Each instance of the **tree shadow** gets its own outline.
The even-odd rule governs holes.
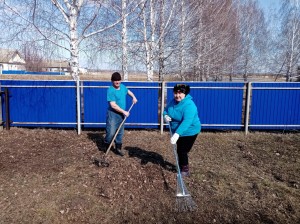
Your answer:
[[[161,155],[155,152],[143,150],[143,149],[136,147],[125,147],[125,151],[126,149],[128,152],[129,157],[133,157],[137,158],[141,160],[141,165],[145,165],[150,162],[158,165],[164,169],[175,173],[176,171],[177,173],[176,167],[175,165],[165,160],[164,159]]]

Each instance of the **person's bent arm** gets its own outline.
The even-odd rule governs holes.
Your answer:
[[[112,101],[109,102],[111,107],[116,111],[123,114],[127,117],[129,116],[129,112],[124,110],[117,105],[116,102]]]
[[[133,93],[133,91],[132,93],[129,89],[128,91],[128,95],[132,97],[132,101],[134,104],[137,103],[138,100],[137,99]]]

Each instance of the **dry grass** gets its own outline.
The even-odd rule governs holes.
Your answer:
[[[15,80],[72,80],[72,76],[61,76],[55,75],[57,76],[43,75],[0,75],[0,80],[2,79]],[[90,72],[86,74],[81,74],[80,77],[81,80],[93,80],[110,81],[112,72],[114,71],[104,71],[95,73]],[[251,81],[260,82],[285,82],[285,78],[281,76],[279,77],[275,80],[276,76],[261,75],[263,76],[257,76],[249,77],[250,82]],[[147,81],[147,77],[146,73],[138,72],[129,72],[129,81]],[[164,78],[165,81],[181,81],[181,78],[179,76],[171,75],[166,75]],[[235,77],[234,80],[239,82],[243,82],[242,77]],[[157,75],[155,72],[154,76],[154,80],[152,81],[159,81],[158,73]],[[228,82],[229,81],[229,77],[224,77],[224,82]]]

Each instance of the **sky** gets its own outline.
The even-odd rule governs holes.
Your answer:
[[[280,7],[283,0],[257,0],[259,4],[259,5],[265,12],[266,19],[268,19],[268,14],[269,14],[273,11],[274,13],[274,9],[276,12]],[[97,63],[99,67],[103,68],[107,68],[112,66],[109,59],[110,58],[109,54],[103,54],[101,58],[99,59]],[[87,59],[83,57],[85,56],[82,53],[82,57],[80,63],[82,66],[83,67],[89,67],[89,66],[86,62]]]
[[[258,0],[259,5],[261,6],[263,10],[267,13],[272,9],[278,10],[280,7],[282,0]]]
[[[275,12],[280,8],[282,0],[258,0],[259,5],[265,12],[265,18],[268,18],[268,14],[272,12],[272,11]],[[110,63],[109,60],[107,60],[109,57],[109,55],[105,56],[107,57],[103,57],[98,61],[98,66],[104,69],[108,69],[112,67],[111,61]],[[84,65],[83,67],[88,67],[88,65]],[[119,68],[114,68],[117,69],[121,69]],[[106,58],[106,61],[105,59]]]

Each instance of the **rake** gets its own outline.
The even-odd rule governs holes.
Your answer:
[[[176,202],[176,210],[180,212],[187,211],[192,211],[196,210],[197,206],[195,202],[193,200],[190,193],[188,191],[183,180],[180,170],[179,165],[177,151],[177,147],[175,143],[173,146],[173,150],[176,162],[177,174],[177,183]],[[169,124],[168,124],[171,136],[173,135],[170,124],[170,121]]]
[[[107,160],[107,156],[113,144],[115,139],[119,132],[122,126],[125,122],[127,118],[126,116],[125,116],[122,122],[119,126],[115,134],[114,135],[113,139],[112,139],[110,144],[105,153],[101,161],[98,162],[98,166],[107,167],[109,166],[109,162]],[[133,102],[128,111],[129,112],[130,112],[134,104]]]

